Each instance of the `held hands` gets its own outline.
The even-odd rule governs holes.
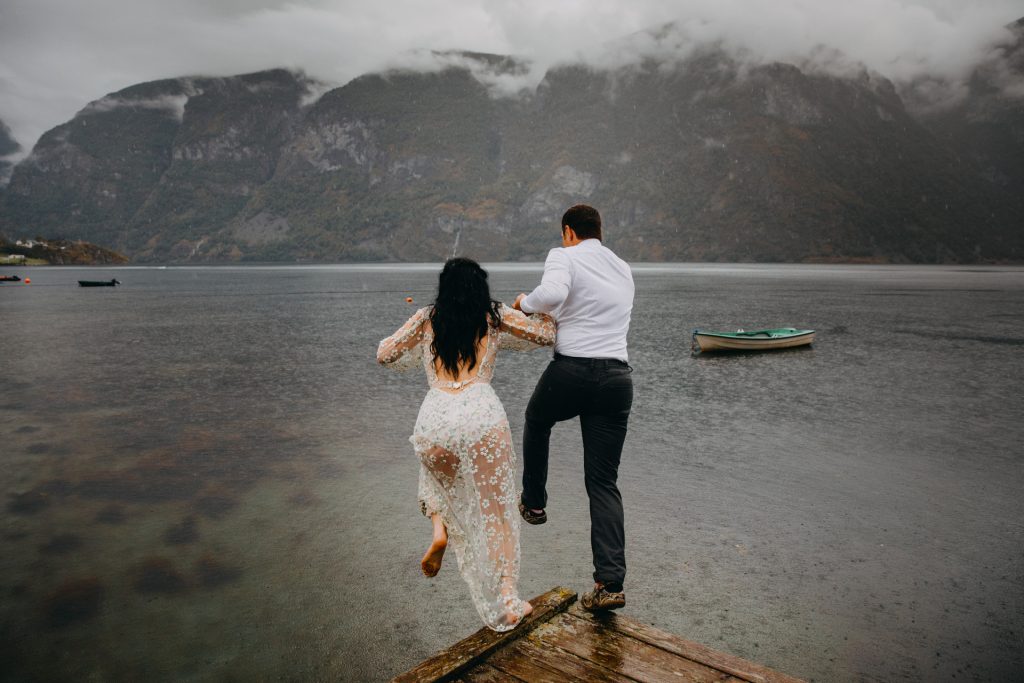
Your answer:
[[[516,310],[522,311],[521,304],[522,300],[526,298],[527,295],[524,293],[520,293],[516,298],[514,302],[512,307]]]

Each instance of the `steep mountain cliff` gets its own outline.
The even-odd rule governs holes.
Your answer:
[[[608,243],[630,260],[980,262],[1024,259],[1024,209],[1018,196],[1024,155],[1019,99],[985,90],[984,76],[960,109],[910,114],[892,83],[868,72],[844,79],[784,64],[747,67],[710,48],[679,64],[653,63],[606,72],[572,64],[551,70],[533,94],[496,99],[468,68],[366,75],[313,100],[320,87],[300,74],[274,71],[229,78],[182,78],[143,84],[101,98],[46,135],[16,170],[0,201],[0,232],[12,237],[45,234],[97,242],[128,254],[136,261],[435,260],[457,253],[490,260],[540,258],[557,240],[557,220],[568,205],[583,201],[602,209]],[[490,55],[464,55],[491,70],[520,68],[514,60]],[[997,133],[977,114],[991,111]]]
[[[59,235],[107,245],[133,255],[145,251],[147,243],[162,244],[161,259],[188,259],[195,251],[192,245],[224,225],[244,206],[252,192],[272,175],[281,141],[288,137],[289,117],[297,114],[308,83],[302,78],[281,70],[230,78],[182,78],[135,85],[91,103],[72,120],[45,133],[28,158],[18,165],[7,191],[1,219],[8,235]]]

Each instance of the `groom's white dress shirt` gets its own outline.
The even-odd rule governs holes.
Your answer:
[[[574,246],[551,249],[547,257],[541,284],[520,302],[520,306],[525,313],[543,312],[551,314],[557,322],[555,352],[567,356],[594,358],[610,358],[628,361],[627,338],[634,295],[634,285],[630,267],[597,239],[586,239]]]

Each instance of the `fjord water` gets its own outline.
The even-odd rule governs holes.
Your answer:
[[[0,289],[0,420],[4,522],[0,544],[0,669],[7,680],[385,680],[481,626],[451,556],[436,580],[423,579],[417,565],[431,532],[415,501],[417,468],[407,439],[426,386],[420,374],[398,375],[375,366],[375,344],[432,297],[437,265],[132,269],[23,268],[34,283]],[[1024,270],[1017,268],[637,265],[637,295],[629,346],[637,396],[620,474],[627,524],[627,616],[813,681],[1010,680],[1024,667],[1024,401]],[[522,593],[531,597],[559,584],[585,590],[590,578],[587,512],[577,422],[555,428],[547,526],[523,528]],[[719,329],[791,326],[818,329],[814,347],[759,355],[690,356],[690,332],[697,327]],[[550,352],[501,353],[495,380],[519,447],[524,406]],[[538,281],[540,265],[491,265],[494,293],[507,301]],[[117,289],[78,289],[75,280],[116,278],[125,284]]]

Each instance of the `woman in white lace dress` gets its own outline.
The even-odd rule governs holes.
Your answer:
[[[554,345],[555,321],[543,314],[528,316],[490,298],[486,272],[473,260],[457,258],[448,261],[441,272],[435,305],[418,310],[398,331],[378,344],[377,362],[403,370],[422,363],[430,387],[422,405],[410,440],[421,464],[418,495],[422,513],[433,521],[434,539],[420,565],[427,577],[437,574],[447,545],[451,543],[474,604],[485,624],[495,631],[511,630],[533,608],[518,596],[517,586],[520,558],[518,500],[515,455],[506,414],[490,383],[498,348],[531,348]]]

